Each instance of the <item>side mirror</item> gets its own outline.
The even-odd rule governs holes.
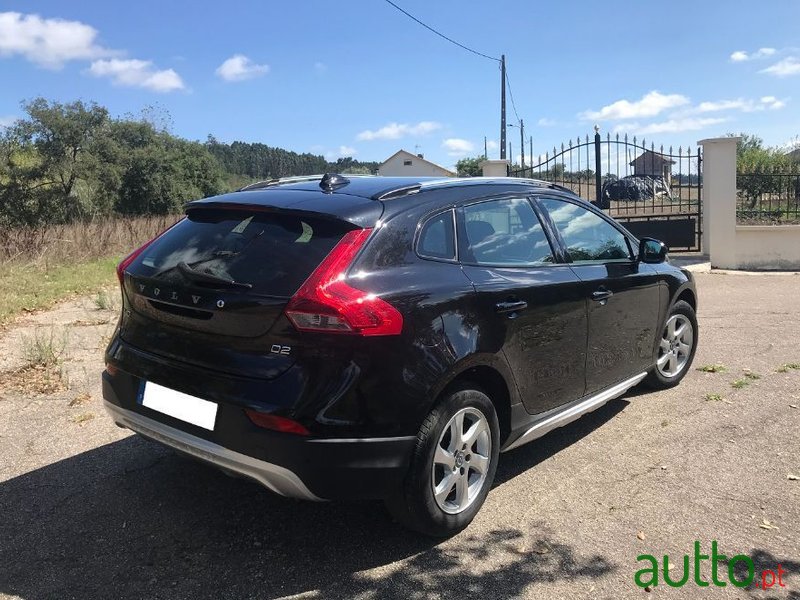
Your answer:
[[[639,249],[638,260],[643,263],[654,264],[665,262],[667,256],[668,248],[663,242],[652,238],[643,238],[640,240]]]

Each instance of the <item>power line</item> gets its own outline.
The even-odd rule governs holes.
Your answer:
[[[411,19],[435,34],[455,45],[472,53],[490,60],[500,62],[500,59],[484,54],[462,44],[448,37],[420,20],[390,0],[384,0],[396,9],[404,14]]]
[[[516,108],[510,82],[507,71],[506,72],[506,82],[508,87],[510,99],[511,100],[512,108],[518,123],[519,123],[520,119]]]

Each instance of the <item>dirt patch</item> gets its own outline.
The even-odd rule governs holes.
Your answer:
[[[0,386],[0,398],[8,394],[39,395],[48,395],[68,389],[68,385],[58,367],[39,365],[32,365],[4,374]]]

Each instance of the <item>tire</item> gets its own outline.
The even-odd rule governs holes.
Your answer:
[[[387,500],[386,505],[391,515],[404,526],[431,537],[449,537],[465,528],[473,519],[486,499],[496,472],[500,443],[499,423],[494,406],[488,396],[473,385],[466,385],[447,393],[429,414],[420,428],[408,472],[397,495]],[[462,434],[470,434],[470,439],[454,438],[460,421]],[[438,484],[441,492],[437,498],[433,487]]]
[[[691,305],[684,301],[678,301],[672,307],[662,327],[660,340],[655,351],[655,365],[643,383],[652,389],[667,389],[678,385],[689,370],[695,355],[698,339],[698,326],[695,312]]]

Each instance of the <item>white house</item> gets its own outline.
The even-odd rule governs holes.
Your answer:
[[[421,176],[454,177],[455,173],[426,159],[420,154],[416,155],[401,149],[386,160],[381,164],[378,170],[378,175],[383,176]]]

